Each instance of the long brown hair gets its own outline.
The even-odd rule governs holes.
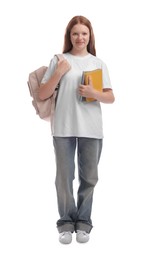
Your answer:
[[[65,53],[69,52],[72,48],[73,47],[70,39],[70,35],[71,29],[72,29],[74,25],[78,24],[82,24],[88,27],[90,33],[90,37],[89,42],[87,47],[87,51],[93,55],[96,56],[95,41],[95,39],[92,26],[91,23],[86,17],[82,16],[74,16],[70,21],[67,26],[66,29],[64,39],[63,53]]]

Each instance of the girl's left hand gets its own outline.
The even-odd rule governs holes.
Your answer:
[[[87,98],[94,98],[95,92],[94,87],[93,89],[92,81],[90,77],[88,77],[88,85],[84,85],[80,84],[79,87],[79,95]]]

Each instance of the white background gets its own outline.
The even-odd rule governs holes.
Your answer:
[[[146,173],[145,158],[146,136],[145,118],[146,108],[145,104],[146,72],[146,50],[145,27],[146,21],[144,1],[116,0],[88,1],[84,0],[64,1],[31,0],[27,1],[15,0],[5,0],[0,3],[0,93],[0,217],[0,260],[7,260],[33,260],[46,260],[51,258],[68,259],[85,259],[113,260],[146,259],[146,212],[145,208],[146,202]],[[85,15],[92,23],[96,39],[97,56],[107,64],[116,99],[115,103],[111,105],[102,105],[104,122],[104,146],[99,168],[99,181],[96,187],[94,195],[92,219],[94,226],[89,243],[82,245],[76,243],[74,235],[72,244],[65,246],[58,243],[58,233],[56,227],[58,216],[55,186],[55,167],[54,154],[50,132],[50,126],[36,115],[31,103],[27,85],[27,80],[29,72],[43,65],[47,65],[54,54],[62,52],[65,29],[69,20],[75,15]],[[77,173],[76,171],[75,191],[77,187]]]

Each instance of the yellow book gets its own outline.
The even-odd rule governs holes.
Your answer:
[[[95,69],[97,70],[87,71],[83,71],[82,80],[82,84],[86,85],[90,84],[88,82],[88,77],[90,76],[92,83],[93,87],[98,91],[102,91],[102,69]],[[91,98],[84,98],[82,99],[88,102],[95,101],[95,99]]]

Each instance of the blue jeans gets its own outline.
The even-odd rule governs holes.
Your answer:
[[[55,182],[57,194],[58,208],[60,218],[57,222],[57,226],[59,233],[66,231],[76,232],[78,230],[83,230],[90,233],[92,227],[91,214],[94,188],[98,180],[98,165],[101,153],[102,147],[102,139],[87,138],[65,137],[53,137],[53,141],[54,145],[56,160],[56,178]],[[79,182],[79,186],[77,194],[77,203],[75,203],[73,192],[73,181],[75,177],[74,173],[75,171],[75,160],[74,162],[76,148],[77,148],[78,170]]]

